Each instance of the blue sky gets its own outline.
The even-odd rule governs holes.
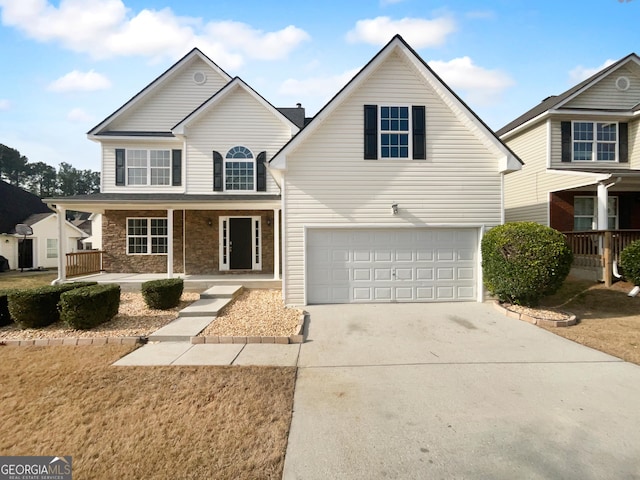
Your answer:
[[[443,1],[405,0],[242,1],[148,0],[0,0],[0,143],[16,148],[33,162],[42,161],[57,167],[63,160],[81,169],[100,170],[99,146],[86,138],[86,132],[133,96],[196,45],[231,75],[238,75],[276,106],[293,106],[300,101],[312,116],[396,33],[400,33],[433,68],[491,128],[498,129],[549,95],[560,93],[606,65],[633,52],[640,53],[640,0],[554,1],[541,0]]]

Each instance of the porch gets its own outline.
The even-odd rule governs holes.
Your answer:
[[[572,273],[578,276],[587,278],[596,281],[604,281],[605,285],[610,286],[613,280],[613,263],[619,264],[620,254],[628,244],[640,239],[640,230],[596,230],[592,231],[577,231],[563,232],[574,255],[574,261],[572,267]]]

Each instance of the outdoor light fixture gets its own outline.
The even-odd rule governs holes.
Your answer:
[[[209,219],[207,221],[208,226],[211,227],[212,225],[212,221],[213,220]]]
[[[272,218],[268,217],[267,216],[266,221],[267,226],[271,226],[271,219]]]
[[[398,205],[397,203],[393,203],[391,207],[393,216],[398,214]]]

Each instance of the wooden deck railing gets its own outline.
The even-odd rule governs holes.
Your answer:
[[[102,251],[87,251],[83,252],[66,253],[66,275],[68,278],[82,275],[86,275],[94,273],[99,273],[102,269]]]
[[[640,230],[601,230],[599,231],[583,231],[563,232],[574,255],[574,265],[581,267],[600,267],[604,269],[603,273],[605,282],[609,286],[612,279],[612,265],[614,261],[619,262],[620,258],[620,254],[625,247],[632,242],[640,239]]]

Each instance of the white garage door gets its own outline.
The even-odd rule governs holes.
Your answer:
[[[477,267],[478,229],[446,229],[406,228],[402,229],[309,229],[307,236],[307,301],[311,304],[369,302],[424,302],[447,301],[475,301],[477,297]]]

